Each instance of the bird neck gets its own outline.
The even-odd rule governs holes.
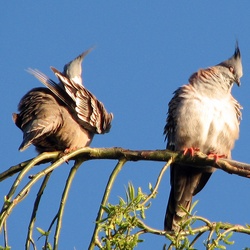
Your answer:
[[[219,72],[217,68],[215,67],[211,67],[211,68],[199,70],[197,73],[195,73],[190,77],[189,82],[198,93],[205,96],[209,96],[213,98],[220,98],[226,95],[231,93],[233,82],[229,76],[223,73]]]

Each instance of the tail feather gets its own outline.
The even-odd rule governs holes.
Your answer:
[[[186,216],[187,215],[184,209],[188,211],[189,211],[191,203],[192,203],[192,198],[191,196],[190,200],[186,201],[185,207],[184,208],[184,204],[177,204],[173,193],[174,193],[172,188],[171,191],[168,202],[168,205],[166,210],[166,214],[164,222],[164,230],[169,231],[175,231],[179,229],[179,225],[180,223]]]
[[[213,168],[209,167],[210,168],[196,168],[188,166],[183,166],[176,164],[171,165],[171,190],[166,211],[165,219],[164,224],[164,228],[166,231],[173,230],[175,231],[178,230],[180,221],[186,218],[187,214],[186,211],[189,211],[192,201],[192,197],[200,191],[201,191],[207,182],[213,171]]]

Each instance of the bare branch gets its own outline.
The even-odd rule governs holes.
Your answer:
[[[104,206],[105,206],[107,202],[112,188],[115,180],[118,174],[121,170],[124,165],[127,161],[123,158],[122,160],[121,158],[112,172],[107,183],[100,207],[98,213],[96,220],[96,224],[95,227],[90,244],[88,249],[94,249],[95,245],[98,244],[99,240],[98,239],[98,224],[97,224],[102,218],[104,212],[103,207]]]
[[[111,159],[115,160],[119,159],[124,158],[128,161],[138,161],[142,160],[149,161],[161,161],[165,162],[171,159],[175,162],[183,165],[202,166],[212,166],[216,168],[220,169],[231,174],[234,174],[245,177],[250,177],[250,164],[248,164],[228,159],[220,158],[217,160],[213,158],[209,157],[201,152],[196,152],[193,157],[188,156],[184,156],[182,152],[175,152],[167,150],[130,150],[117,147],[111,148],[92,148],[86,147],[84,148],[78,149],[67,154],[61,157],[66,161],[71,159],[75,159],[79,157],[84,157],[85,160],[102,159]],[[0,174],[0,182],[5,179],[22,170],[30,161],[38,158],[39,156],[35,158],[24,162],[12,167]],[[37,165],[42,163],[49,162],[57,160],[61,156],[62,156],[62,152],[56,151],[58,152],[50,152],[41,154],[43,160],[37,162]]]
[[[28,229],[28,232],[26,240],[26,249],[30,249],[30,242],[33,246],[34,250],[36,250],[36,245],[35,247],[34,241],[32,237],[33,230],[35,221],[36,220],[36,216],[40,201],[49,179],[52,173],[52,171],[45,175],[45,176],[38,192],[37,195],[33,208],[33,209],[30,221]]]
[[[65,206],[69,191],[73,180],[78,169],[81,165],[84,162],[81,160],[77,160],[74,165],[71,169],[68,177],[66,183],[62,196],[59,208],[57,215],[57,223],[55,232],[54,237],[54,244],[53,249],[57,250],[58,248],[58,244],[59,238],[62,222],[62,218],[64,211]]]

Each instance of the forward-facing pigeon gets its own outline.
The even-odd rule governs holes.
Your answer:
[[[48,77],[39,71],[31,69],[27,70],[43,83],[48,88],[35,88],[28,92],[21,100],[18,106],[19,114],[13,114],[14,123],[23,131],[23,140],[19,148],[20,152],[24,150],[32,144],[34,145],[39,153],[47,151],[66,150],[70,150],[87,146],[91,143],[94,134],[101,134],[109,132],[111,126],[111,122],[113,118],[113,114],[107,112],[103,104],[91,93],[82,85],[81,71],[82,72],[81,64],[84,57],[91,50],[88,50],[69,63],[65,65],[63,74],[54,68],[51,68],[60,81],[59,84],[56,83]]]
[[[164,131],[167,141],[167,149],[177,151],[191,151],[197,149],[206,154],[210,154],[216,156],[231,157],[231,151],[234,146],[235,141],[239,135],[239,125],[241,117],[241,105],[235,100],[231,94],[233,83],[240,85],[240,79],[243,75],[240,51],[237,43],[236,48],[233,56],[227,60],[215,66],[200,70],[189,77],[189,83],[179,88],[174,92],[174,96],[169,103],[168,115]],[[207,182],[215,169],[211,166],[201,167],[177,164],[171,164],[171,190],[167,207],[164,225],[165,230],[178,230],[180,221],[186,217],[186,212],[182,209],[189,211],[193,196],[200,192]]]

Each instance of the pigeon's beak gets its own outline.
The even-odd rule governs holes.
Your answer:
[[[240,79],[236,79],[235,82],[239,87],[241,84]]]

